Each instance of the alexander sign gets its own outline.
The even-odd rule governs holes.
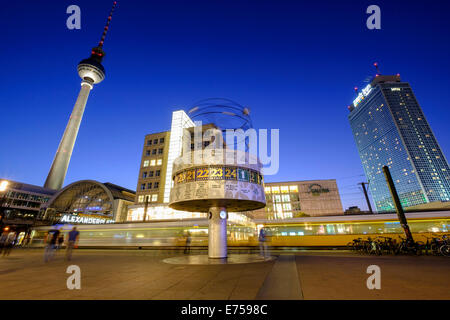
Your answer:
[[[81,216],[68,214],[65,214],[61,217],[60,222],[68,223],[85,224],[107,224],[116,222],[113,219],[103,218],[85,216]]]

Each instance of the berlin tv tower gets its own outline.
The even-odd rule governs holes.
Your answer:
[[[81,61],[78,65],[77,69],[79,75],[82,79],[80,91],[71,115],[59,145],[49,173],[44,185],[44,187],[56,190],[61,189],[66,175],[73,149],[79,129],[89,94],[95,84],[99,83],[105,79],[105,70],[101,63],[105,53],[102,48],[117,1],[114,1],[111,11],[109,15],[100,41],[97,47],[92,48],[90,57]]]

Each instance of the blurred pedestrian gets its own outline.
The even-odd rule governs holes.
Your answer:
[[[191,237],[190,232],[187,232],[185,247],[184,254],[188,254],[190,251]]]
[[[0,255],[4,249],[5,244],[8,234],[8,232],[7,231],[3,231],[1,235],[0,236]]]
[[[72,253],[74,248],[77,248],[79,239],[79,232],[76,227],[73,227],[71,231],[68,233],[67,238],[66,258],[66,260],[69,260],[69,262],[72,258]]]
[[[8,233],[6,240],[4,244],[3,256],[9,256],[10,253],[15,243],[17,235],[16,232],[12,231]]]
[[[47,245],[45,249],[44,256],[44,261],[46,262],[50,261],[53,257],[57,246],[57,242],[59,237],[60,232],[58,229],[54,229],[49,231],[46,238]]]
[[[31,241],[31,237],[29,232],[27,232],[25,236],[25,238],[23,244],[24,247],[28,247]]]
[[[263,227],[262,229],[261,227],[259,234],[258,241],[259,239],[260,254],[261,256],[266,257],[267,255],[267,237],[266,232]]]
[[[57,248],[58,250],[62,248],[64,241],[64,234],[61,233],[58,238],[58,243]]]

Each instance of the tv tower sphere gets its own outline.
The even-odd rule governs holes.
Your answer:
[[[94,59],[90,57],[81,61],[78,65],[77,69],[79,75],[82,79],[90,84],[97,84],[104,80],[105,76],[105,70],[102,64]]]

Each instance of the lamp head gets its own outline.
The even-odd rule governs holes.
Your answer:
[[[9,182],[5,180],[4,180],[0,182],[0,192],[2,192],[6,191],[6,190],[8,186]]]

